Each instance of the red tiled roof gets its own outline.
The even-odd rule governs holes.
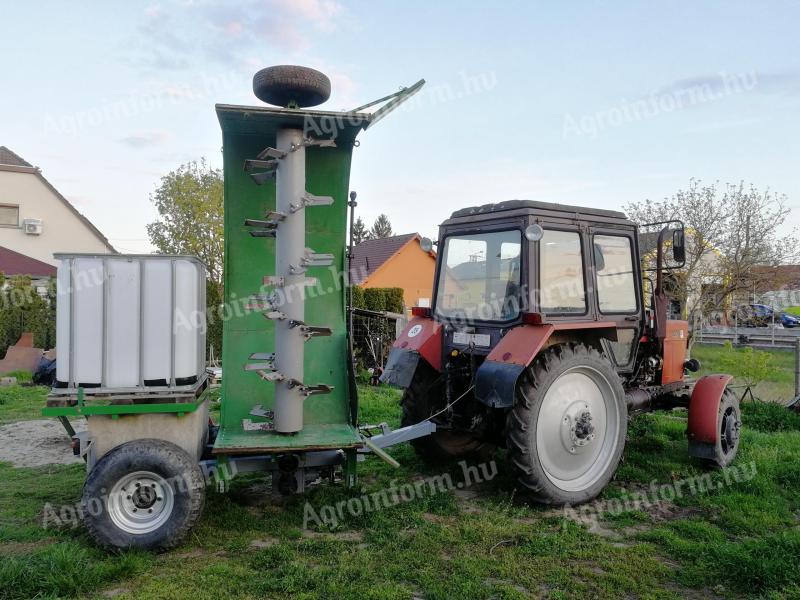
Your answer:
[[[55,277],[56,273],[56,267],[33,258],[14,251],[4,247],[0,246],[0,272],[8,277],[16,275],[25,275],[35,277]]]
[[[13,166],[26,167],[31,167],[33,166],[5,146],[0,146],[0,164]]]
[[[359,284],[375,271],[412,239],[420,237],[418,233],[412,233],[379,239],[367,240],[353,247],[353,254],[350,266],[350,282],[355,285]]]

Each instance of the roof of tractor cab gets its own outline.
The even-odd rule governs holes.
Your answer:
[[[461,223],[476,220],[487,220],[505,216],[509,217],[527,215],[594,222],[610,223],[634,226],[633,222],[628,219],[625,214],[619,211],[587,207],[582,207],[529,200],[510,200],[498,203],[465,208],[453,212],[450,217],[442,225]]]

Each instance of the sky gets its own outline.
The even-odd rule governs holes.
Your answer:
[[[321,109],[349,110],[425,78],[426,86],[412,101],[361,135],[351,174],[351,189],[358,191],[358,213],[369,226],[378,214],[387,213],[397,234],[415,231],[435,238],[438,224],[457,208],[518,198],[618,209],[627,203],[670,196],[694,178],[707,182],[745,182],[786,195],[790,206],[800,215],[800,55],[800,0],[677,2],[556,2],[272,0],[230,2],[197,0],[103,2],[2,2],[0,13],[0,142],[33,164],[123,252],[151,252],[145,226],[157,217],[149,197],[163,176],[185,162],[202,158],[221,168],[221,138],[214,103],[261,105],[252,92],[252,74],[264,66],[295,63],[320,69],[332,79],[332,97]]]

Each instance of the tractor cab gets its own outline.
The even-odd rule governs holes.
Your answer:
[[[510,201],[504,203],[464,209],[456,212],[441,225],[432,318],[443,325],[443,349],[445,355],[452,356],[454,351],[486,356],[510,329],[525,324],[536,325],[546,321],[562,327],[567,324],[574,329],[603,330],[594,336],[608,343],[606,349],[619,370],[631,372],[635,348],[644,322],[636,226],[620,212],[598,209],[589,209],[530,201]]]
[[[621,212],[520,200],[456,210],[440,227],[432,307],[412,309],[414,317],[396,341],[381,380],[404,389],[403,424],[408,427],[426,420],[436,424],[436,433],[412,442],[421,457],[432,460],[487,454],[496,446],[506,446],[519,480],[536,498],[548,503],[578,503],[596,496],[612,475],[621,455],[629,412],[674,406],[704,405],[703,427],[690,428],[690,454],[722,465],[731,462],[738,442],[738,405],[725,390],[729,376],[702,385],[699,396],[685,374],[700,367],[696,361],[687,361],[688,323],[668,319],[664,277],[670,266],[683,266],[683,225],[677,221],[653,224],[658,230],[640,241],[640,228]],[[720,454],[717,409],[726,401],[728,441]]]

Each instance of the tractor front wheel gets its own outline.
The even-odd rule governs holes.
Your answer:
[[[470,433],[439,428],[433,434],[410,441],[418,456],[426,462],[435,464],[455,459],[471,457],[478,459],[486,459],[494,452],[495,446],[479,439]],[[406,390],[401,401],[402,407],[401,426],[405,427],[426,420],[444,407],[441,397],[441,383],[437,383],[438,375],[429,365],[421,361],[410,385]]]
[[[537,357],[530,367],[520,376],[514,408],[508,413],[506,434],[510,460],[519,482],[538,502],[557,505],[575,505],[594,499],[611,480],[622,455],[627,431],[627,410],[624,392],[617,374],[608,360],[596,350],[579,344],[565,344],[551,347]]]

